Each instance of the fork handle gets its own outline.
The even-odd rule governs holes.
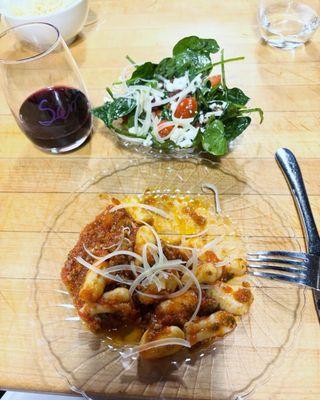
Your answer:
[[[285,176],[294,199],[304,231],[308,252],[312,254],[320,254],[320,240],[319,236],[312,212],[303,179],[299,165],[293,153],[289,149],[281,148],[277,151],[275,156],[280,168]]]

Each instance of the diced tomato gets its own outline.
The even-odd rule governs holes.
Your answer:
[[[221,83],[221,75],[214,75],[216,76],[212,76],[208,78],[211,84],[211,87],[215,87]]]
[[[186,118],[190,118],[194,117],[197,112],[197,108],[198,106],[195,97],[188,97],[184,99],[183,99],[178,105],[175,111],[174,116],[177,118],[181,118],[185,119]]]
[[[172,130],[173,130],[174,126],[173,124],[172,126],[168,126],[164,128],[159,130],[159,136],[163,138],[169,135]],[[169,122],[165,120],[163,120],[158,124],[158,128],[161,128],[161,125],[165,122]]]

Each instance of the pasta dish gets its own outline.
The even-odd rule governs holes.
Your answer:
[[[239,317],[248,311],[253,299],[249,284],[244,280],[247,270],[240,238],[237,234],[231,220],[220,212],[218,197],[214,205],[211,196],[184,194],[180,192],[168,192],[148,189],[143,195],[129,195],[120,200],[111,197],[105,210],[83,229],[76,245],[70,252],[61,273],[61,277],[69,292],[80,317],[92,332],[101,333],[116,332],[124,327],[137,328],[139,333],[136,337],[137,345],[129,347],[125,346],[121,354],[125,357],[137,354],[146,359],[161,358],[175,353],[184,347],[191,347],[197,344],[221,338],[235,329]],[[206,187],[215,191],[214,184]]]

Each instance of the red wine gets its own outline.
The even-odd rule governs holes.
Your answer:
[[[91,130],[92,120],[88,100],[84,93],[75,88],[60,86],[43,88],[29,96],[23,103],[20,109],[18,124],[30,139],[36,145],[49,150],[52,149],[72,148],[72,144],[80,142],[88,136]]]

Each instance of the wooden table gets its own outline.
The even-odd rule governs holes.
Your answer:
[[[223,163],[234,159],[246,171],[248,178],[256,187],[290,202],[289,192],[274,161],[274,152],[281,146],[291,147],[299,159],[317,222],[320,227],[320,83],[320,33],[316,34],[311,43],[295,51],[281,51],[262,44],[258,37],[255,17],[257,2],[250,0],[221,1],[217,0],[173,0],[167,1],[147,0],[91,1],[93,10],[99,14],[98,23],[86,28],[82,36],[70,48],[80,68],[94,104],[99,104],[104,95],[104,87],[116,78],[125,64],[125,55],[129,54],[138,62],[157,60],[169,54],[171,47],[180,37],[195,34],[204,37],[215,37],[225,49],[226,57],[244,55],[245,61],[227,65],[229,83],[242,87],[265,112],[265,122],[260,127],[256,119]],[[18,128],[1,93],[0,102],[0,235],[0,387],[21,390],[53,392],[71,392],[66,382],[58,375],[41,347],[32,294],[32,281],[46,220],[69,192],[75,189],[96,171],[104,158],[121,159],[138,156],[116,146],[100,123],[91,141],[75,152],[61,156],[51,156],[40,151],[31,144]],[[253,399],[316,400],[320,395],[320,330],[311,294],[307,292],[307,302],[299,335],[293,349],[280,370],[253,395]],[[297,216],[293,213],[288,216],[302,238]]]

